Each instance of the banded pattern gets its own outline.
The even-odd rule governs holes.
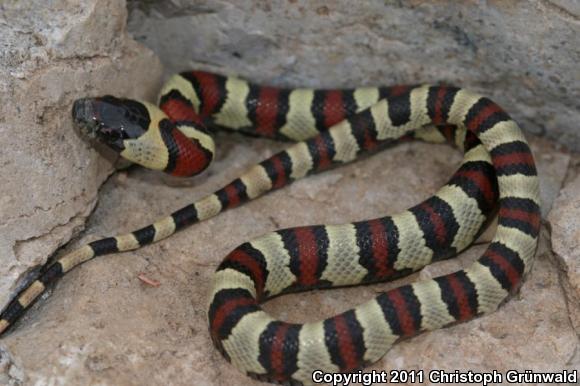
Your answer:
[[[540,222],[537,176],[531,152],[519,128],[502,109],[488,99],[461,89],[443,86],[403,86],[341,90],[280,89],[255,85],[238,78],[196,71],[173,76],[161,91],[160,110],[144,103],[152,124],[144,135],[125,144],[123,154],[129,159],[153,159],[155,168],[182,176],[200,172],[212,160],[214,145],[208,131],[199,129],[203,124],[210,129],[224,128],[250,134],[299,142],[259,163],[223,188],[150,225],[124,235],[98,240],[63,256],[47,267],[0,315],[0,331],[4,331],[52,283],[74,267],[99,255],[134,249],[164,239],[179,230],[313,173],[356,159],[363,152],[375,150],[398,139],[415,138],[431,142],[451,142],[466,153],[459,169],[435,195],[407,211],[392,216],[342,225],[320,225],[275,231],[239,246],[226,257],[216,270],[208,315],[210,334],[217,348],[239,369],[259,379],[297,384],[310,381],[313,369],[350,371],[379,359],[396,340],[492,311],[519,286],[534,256]],[[467,248],[499,201],[499,222],[497,234],[484,255],[466,270],[390,290],[355,308],[328,319],[301,325],[275,320],[258,305],[274,295],[315,288],[361,284],[400,277]]]
[[[348,118],[315,139],[326,150],[322,153],[314,141],[301,152],[311,157],[310,167],[318,170],[343,159],[344,148],[337,150],[337,142],[367,150],[375,147],[375,141],[404,134],[414,126],[437,124],[439,129],[414,132],[415,137],[430,140],[462,141],[466,152],[462,165],[443,188],[424,202],[400,214],[351,224],[294,228],[269,233],[232,251],[217,269],[208,314],[210,332],[214,343],[229,361],[249,375],[262,380],[294,384],[310,383],[313,371],[351,371],[378,360],[396,340],[492,311],[519,286],[534,254],[540,224],[537,177],[531,152],[515,123],[493,102],[460,89],[445,87],[399,88],[368,109]],[[433,279],[395,288],[353,309],[322,321],[303,324],[292,324],[276,320],[262,310],[259,304],[278,294],[315,288],[358,284],[391,279],[410,273],[436,260],[450,257],[470,244],[498,199],[499,192],[499,225],[496,237],[482,257],[468,269]],[[239,257],[250,247],[252,252]]]
[[[180,209],[168,216],[133,232],[92,242],[59,258],[42,269],[37,278],[29,283],[14,299],[0,315],[0,334],[12,325],[45,289],[73,268],[98,256],[137,249],[150,243],[159,241],[190,225],[209,218],[268,192],[282,187],[310,173],[325,169],[333,164],[351,161],[361,152],[376,149],[383,144],[404,136],[405,132],[379,133],[374,126],[374,121],[369,107],[385,96],[398,94],[403,87],[363,88],[348,90],[279,89],[254,85],[241,79],[199,71],[192,71],[173,76],[164,86],[160,94],[159,109],[149,103],[128,100],[131,114],[141,124],[149,124],[148,130],[138,138],[123,141],[125,147],[119,154],[129,160],[151,169],[164,171],[177,176],[189,176],[199,173],[210,164],[216,147],[208,129],[220,127],[249,134],[296,141],[307,139],[265,160],[218,191]],[[446,139],[432,126],[416,133],[417,138],[443,143]],[[321,122],[330,125],[347,116],[340,130],[331,135]],[[463,140],[453,140],[457,144],[461,146]],[[342,132],[350,132],[350,136],[343,136]],[[319,114],[330,114],[322,119]]]

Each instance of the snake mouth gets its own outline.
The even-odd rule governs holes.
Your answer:
[[[101,125],[99,123],[99,119],[97,114],[97,110],[95,105],[97,102],[96,98],[81,98],[83,99],[78,99],[73,103],[72,116],[74,124],[81,136],[92,142],[98,142],[105,143],[108,147],[112,147],[106,137],[102,135]]]
[[[93,105],[93,98],[83,98],[75,101],[73,105],[72,114],[73,120],[77,128],[90,139],[96,139],[97,137],[98,126],[99,126]]]

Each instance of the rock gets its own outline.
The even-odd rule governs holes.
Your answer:
[[[561,280],[567,296],[570,309],[570,313],[572,321],[578,333],[580,334],[580,175],[578,175],[563,188],[554,204],[554,208],[548,217],[551,226],[552,234],[552,247],[560,267],[562,276]]]
[[[366,3],[362,8],[343,1],[330,6],[293,1],[272,6],[268,2],[175,0],[170,2],[133,1],[129,29],[134,38],[151,47],[166,63],[166,74],[195,67],[239,73],[252,79],[282,85],[342,86],[443,81],[468,86],[494,98],[530,131],[555,138],[573,149],[580,149],[580,137],[574,129],[580,113],[574,107],[578,86],[573,58],[578,52],[577,7],[564,0],[517,6],[502,1],[483,5],[407,1]],[[207,298],[212,274],[223,257],[236,245],[270,230],[299,225],[360,220],[402,210],[430,196],[450,176],[462,157],[443,146],[408,142],[351,165],[314,176],[137,251],[101,257],[72,271],[0,341],[0,384],[224,385],[262,385],[242,375],[213,348],[207,330]],[[39,0],[25,2],[7,1],[0,5],[0,129],[2,177],[6,188],[0,195],[0,303],[6,303],[18,280],[81,230],[97,199],[97,191],[114,167],[76,135],[69,119],[71,102],[80,96],[110,93],[152,99],[162,70],[154,55],[125,35],[125,8],[122,0],[56,0],[49,5]],[[547,229],[543,228],[536,262],[520,293],[491,315],[400,342],[370,369],[438,369],[505,370],[512,368],[551,371],[580,368],[578,333],[577,264],[574,210],[578,179],[568,185],[549,213],[567,172],[570,156],[544,140],[531,140],[541,179],[543,216],[548,213],[554,235],[551,252]],[[99,203],[81,237],[67,246],[67,250],[102,237],[136,229],[222,186],[250,166],[287,145],[270,141],[220,134],[218,159],[202,177],[180,181],[133,167],[110,178],[99,191]],[[324,318],[345,310],[395,285],[460,269],[478,257],[485,246],[477,246],[456,259],[439,263],[396,283],[291,295],[274,299],[264,307],[281,319],[300,322]]]
[[[568,153],[559,151],[553,144],[545,140],[536,140],[531,143],[531,148],[535,159],[540,181],[540,188],[541,210],[542,217],[546,218],[550,212],[555,201],[559,194],[567,174],[570,161],[570,156]]]
[[[82,96],[109,93],[148,98],[153,97],[159,85],[161,65],[151,51],[130,39],[125,32],[126,9],[124,1],[110,0],[61,0],[52,2],[49,8],[44,0],[25,2],[11,1],[0,4],[0,135],[0,170],[3,187],[0,194],[0,308],[4,307],[33,268],[43,264],[53,252],[81,230],[96,201],[99,187],[113,170],[112,165],[79,137],[72,127],[70,113],[73,100]]]
[[[270,2],[221,0],[215,1],[177,0],[168,2],[133,1],[129,19],[129,30],[137,40],[152,48],[164,62],[167,73],[202,67],[240,74],[251,79],[284,85],[304,85],[329,87],[407,83],[413,84],[443,82],[473,89],[491,97],[508,111],[529,132],[556,140],[572,149],[580,150],[580,133],[577,129],[580,113],[576,103],[580,91],[580,79],[578,75],[578,58],[580,54],[580,8],[575,1],[535,1],[522,4],[505,1],[482,2],[462,1],[371,1],[355,6],[348,0],[335,1],[326,5],[319,2],[288,1]]]
[[[288,187],[185,230],[164,241],[133,252],[100,257],[74,270],[56,286],[51,296],[35,305],[2,342],[13,359],[10,365],[25,375],[27,384],[92,384],[141,385],[145,384],[262,385],[243,376],[214,349],[207,331],[207,298],[212,274],[223,257],[238,244],[271,230],[298,225],[343,222],[368,218],[402,210],[428,197],[446,182],[460,161],[461,155],[442,145],[407,143],[384,151],[367,159],[299,181]],[[493,314],[438,331],[424,334],[396,345],[374,368],[505,370],[511,367],[542,370],[579,367],[573,352],[579,349],[576,333],[570,324],[566,303],[544,230],[537,261],[521,292]],[[110,179],[102,189],[99,204],[78,244],[139,227],[220,187],[253,164],[285,146],[276,142],[223,134],[217,137],[219,157],[204,176],[182,182],[180,187],[168,187],[165,176],[133,168]],[[482,252],[483,246],[478,246],[456,259],[440,263],[402,281],[363,287],[289,295],[277,298],[266,304],[265,308],[281,319],[302,322],[331,316],[371,298],[377,292],[417,278],[434,276],[466,266]],[[532,144],[540,170],[563,173],[545,165],[558,157],[558,151],[543,141],[532,140]],[[160,283],[159,287],[150,286],[137,277],[141,275]],[[561,181],[562,176],[548,177]]]

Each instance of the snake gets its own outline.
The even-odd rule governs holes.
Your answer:
[[[82,134],[108,147],[132,163],[176,176],[191,177],[207,169],[215,155],[214,131],[221,129],[295,143],[257,164],[220,189],[136,231],[91,242],[47,263],[0,314],[0,333],[8,329],[43,292],[70,270],[97,256],[131,250],[165,239],[182,229],[315,173],[356,160],[361,154],[379,151],[398,141],[413,139],[436,143],[449,143],[465,153],[460,167],[440,190],[418,205],[394,215],[345,224],[304,226],[274,231],[235,247],[217,267],[214,275],[207,308],[208,330],[214,345],[227,361],[249,376],[264,381],[293,385],[311,384],[313,371],[352,372],[377,361],[399,340],[492,312],[517,291],[533,263],[540,226],[539,182],[531,150],[518,124],[491,99],[465,89],[446,85],[405,85],[341,89],[280,88],[261,85],[236,77],[195,70],[173,75],[162,88],[157,104],[109,96],[77,99],[72,108],[73,120]],[[468,247],[494,215],[498,216],[496,234],[481,257],[465,269],[380,292],[375,298],[327,319],[300,324],[281,321],[264,311],[260,304],[273,297],[292,292],[379,282],[401,278],[434,262],[449,258]]]

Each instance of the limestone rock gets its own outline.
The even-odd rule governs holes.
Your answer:
[[[574,56],[578,54],[577,7],[566,1],[540,1],[514,6],[507,2],[487,2],[487,6],[453,2],[366,2],[363,8],[343,0],[330,5],[292,0],[272,6],[269,2],[173,0],[169,2],[133,1],[129,24],[132,36],[152,48],[167,66],[166,74],[190,68],[210,68],[280,85],[344,86],[444,81],[470,87],[489,95],[513,114],[526,130],[555,138],[573,148],[580,149],[580,138],[574,126],[580,117],[574,105],[578,89]],[[243,376],[213,348],[207,329],[207,298],[212,274],[223,257],[235,246],[267,231],[299,225],[356,221],[402,210],[430,196],[452,173],[462,157],[445,146],[406,143],[355,163],[308,178],[137,251],[100,257],[72,271],[0,341],[0,385],[151,385],[262,385]],[[125,36],[125,3],[120,0],[67,0],[18,2],[14,0],[0,4],[0,133],[3,188],[0,193],[0,301],[5,303],[17,280],[80,230],[96,201],[98,188],[112,171],[111,162],[95,152],[71,130],[70,103],[79,96],[109,93],[152,98],[162,69],[152,53]],[[543,229],[537,260],[520,293],[491,315],[401,342],[371,368],[504,370],[511,368],[546,370],[580,368],[577,301],[577,271],[575,207],[579,181],[569,183],[549,214],[568,168],[570,156],[543,140],[531,140],[541,179],[543,216],[548,214],[554,234],[551,253],[547,229]],[[81,237],[66,249],[103,237],[136,229],[222,186],[258,161],[287,146],[272,141],[219,134],[218,159],[202,177],[178,181],[134,167],[118,174],[102,185],[98,205]],[[323,318],[345,310],[395,285],[460,269],[478,257],[485,246],[477,246],[456,259],[439,263],[396,283],[283,296],[265,304],[266,309],[284,320],[301,322]],[[152,287],[139,280],[139,274],[160,282],[160,287]]]
[[[161,242],[136,251],[100,257],[74,270],[55,287],[51,296],[35,305],[13,331],[1,341],[13,359],[4,367],[26,378],[25,384],[37,384],[192,385],[262,385],[242,375],[214,349],[207,331],[207,298],[212,274],[225,255],[237,245],[271,230],[306,224],[339,223],[397,212],[417,203],[433,194],[446,181],[460,161],[461,155],[442,145],[407,143],[384,151],[358,162],[298,181],[292,185],[185,230]],[[436,368],[504,371],[509,368],[560,369],[580,366],[574,352],[579,350],[576,333],[570,324],[566,303],[544,231],[536,263],[521,292],[493,314],[435,332],[426,333],[396,345],[373,369],[430,369]],[[104,185],[98,206],[80,243],[143,226],[154,219],[217,189],[257,162],[286,146],[276,142],[223,134],[217,137],[219,157],[206,174],[172,187],[167,185],[165,176],[136,168],[118,174]],[[283,296],[265,304],[265,308],[281,319],[299,322],[316,320],[336,314],[375,296],[376,292],[398,286],[399,282]],[[547,166],[560,153],[544,141],[533,140],[532,144],[540,170],[557,174],[541,178],[546,181],[563,181],[565,171]],[[481,254],[484,246],[477,246],[457,259],[439,263],[404,281],[451,272],[467,265]],[[139,280],[140,274],[160,282],[160,287],[152,287]]]
[[[577,331],[580,333],[580,175],[578,175],[563,188],[559,196],[555,202],[553,210],[548,217],[552,231],[552,248],[559,262],[562,273],[562,282],[569,300],[571,317]]]
[[[151,51],[130,39],[125,32],[126,9],[124,1],[112,0],[60,0],[51,2],[49,8],[46,2],[39,0],[26,2],[8,1],[0,4],[0,146],[0,178],[2,185],[0,192],[0,309],[5,305],[32,268],[42,265],[56,249],[78,233],[95,204],[99,187],[113,170],[112,165],[80,138],[73,129],[70,115],[73,100],[81,96],[111,93],[136,97],[153,97],[158,87],[161,71],[161,65]]]
[[[578,63],[580,55],[580,8],[575,1],[533,1],[522,3],[506,1],[382,1],[376,0],[353,4],[350,0],[327,2],[311,1],[185,0],[158,2],[132,1],[129,30],[137,39],[153,49],[164,62],[167,73],[202,67],[218,69],[223,72],[236,73],[253,79],[294,86],[305,85],[328,87],[407,83],[412,84],[442,82],[472,89],[491,97],[508,111],[529,132],[549,137],[575,150],[580,150],[580,133],[577,129],[580,113],[577,104],[580,87]]]

